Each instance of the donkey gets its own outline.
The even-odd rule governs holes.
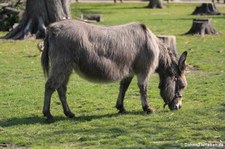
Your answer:
[[[42,54],[41,60],[44,73],[48,78],[45,87],[43,114],[49,119],[53,117],[50,112],[50,106],[51,96],[56,89],[63,107],[64,113],[67,117],[71,118],[75,116],[71,111],[67,103],[66,92],[69,78],[73,70],[82,77],[90,81],[102,83],[106,82],[107,83],[116,81],[120,81],[120,85],[119,94],[117,99],[116,106],[120,113],[125,113],[126,111],[124,107],[124,97],[130,83],[135,75],[137,76],[138,84],[140,91],[141,101],[143,110],[150,114],[154,110],[148,105],[147,98],[147,91],[149,74],[156,72],[159,74],[160,80],[159,86],[161,96],[164,100],[165,104],[164,106],[168,105],[171,110],[180,109],[182,104],[182,93],[187,84],[184,73],[187,52],[184,52],[178,60],[178,54],[175,53],[168,50],[163,44],[145,25],[138,23],[132,23],[123,25],[106,27],[104,26],[99,26],[79,21],[71,20],[65,20],[51,24],[48,28],[46,37],[44,41],[44,50]]]

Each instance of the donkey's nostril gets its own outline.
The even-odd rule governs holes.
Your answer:
[[[173,109],[177,110],[181,109],[181,105],[175,105],[175,108]]]
[[[179,105],[179,109],[181,109],[181,107],[183,106]]]

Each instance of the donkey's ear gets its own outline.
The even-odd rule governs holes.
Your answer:
[[[182,73],[184,71],[186,67],[185,63],[187,55],[187,51],[186,51],[184,52],[183,52],[179,59],[178,64],[179,69]]]

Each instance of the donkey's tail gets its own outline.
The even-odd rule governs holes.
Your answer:
[[[49,38],[48,40],[49,36],[47,31],[47,34],[44,40],[44,49],[41,56],[41,63],[43,71],[45,76],[48,77],[49,73],[49,53],[48,55],[49,49]]]

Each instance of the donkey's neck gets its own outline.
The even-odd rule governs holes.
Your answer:
[[[164,77],[165,75],[169,76],[167,75],[174,75],[172,74],[176,73],[177,65],[178,61],[177,54],[176,52],[172,52],[167,48],[163,45],[163,43],[159,41],[159,50],[160,48],[159,58],[158,69],[157,67],[156,71],[159,75],[160,77]]]

